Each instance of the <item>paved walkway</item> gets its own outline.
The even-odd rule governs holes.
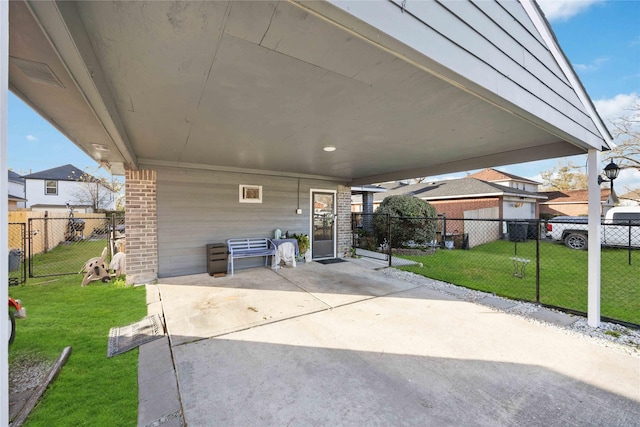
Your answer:
[[[364,261],[325,265],[310,263],[276,271],[260,268],[237,271],[235,276],[213,279],[206,274],[168,279],[147,288],[149,313],[163,312],[170,337],[140,347],[140,426],[283,425],[487,425],[521,426],[588,425],[627,426],[640,425],[640,359],[561,331],[495,310],[508,308],[509,302],[488,296],[479,305],[464,301],[465,289],[447,293],[388,277],[375,270],[375,262]],[[576,319],[541,309],[548,321],[566,324]]]

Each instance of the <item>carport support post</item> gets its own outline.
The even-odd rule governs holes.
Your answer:
[[[588,325],[592,327],[596,327],[600,326],[601,292],[601,244],[600,187],[597,181],[597,177],[600,173],[600,152],[595,149],[589,149],[587,163],[588,191],[588,314]]]
[[[0,293],[3,297],[8,294],[8,248],[6,242],[8,242],[8,198],[4,197],[8,192],[8,166],[7,159],[8,129],[8,61],[9,57],[8,50],[9,17],[8,2],[2,1],[0,5],[0,175],[0,224],[0,240],[1,244],[0,265]],[[8,370],[8,307],[2,303],[0,313],[0,363],[0,417],[0,425],[5,426],[9,424]]]

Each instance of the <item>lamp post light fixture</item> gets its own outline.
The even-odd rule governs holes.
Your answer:
[[[618,176],[620,171],[620,167],[612,161],[603,169],[605,174],[608,179],[603,179],[601,175],[598,175],[598,185],[602,184],[604,182],[611,182],[611,190],[613,193],[613,182]]]

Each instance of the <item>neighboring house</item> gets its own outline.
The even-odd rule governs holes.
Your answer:
[[[8,210],[13,211],[25,207],[26,198],[25,197],[25,181],[23,177],[18,174],[14,172],[9,170],[8,173]]]
[[[532,180],[504,172],[492,168],[488,168],[468,176],[470,178],[475,178],[484,181],[497,184],[516,189],[523,190],[537,194],[540,183]]]
[[[30,174],[24,176],[25,184],[25,192],[27,199],[26,207],[34,211],[67,211],[71,205],[76,213],[92,213],[95,207],[99,209],[110,210],[115,210],[117,194],[101,183],[101,181],[70,164]]]
[[[636,206],[640,205],[640,190],[634,190],[625,193],[619,196],[619,204],[622,206]]]
[[[539,193],[546,196],[547,200],[540,203],[540,216],[547,218],[561,215],[572,216],[586,216],[588,213],[588,190],[582,190],[550,191]],[[601,214],[603,217],[607,210],[614,206],[618,201],[617,195],[611,192],[610,188],[601,188],[600,192]]]
[[[373,197],[373,210],[375,210],[386,196],[399,194],[410,195],[426,200],[435,207],[439,215],[444,214],[451,218],[463,218],[470,215],[481,215],[476,217],[491,219],[538,219],[538,204],[547,197],[537,192],[539,183],[525,178],[492,169],[486,169],[465,178],[410,184],[402,182],[379,183],[379,187],[387,191],[383,193],[378,191]],[[352,212],[362,212],[362,198],[360,194],[364,191],[374,192],[369,188],[356,188],[352,193]]]
[[[9,88],[95,160],[126,179],[127,282],[152,282],[155,278],[206,272],[205,245],[236,237],[267,237],[277,228],[310,234],[313,259],[341,256],[351,247],[351,186],[485,168],[491,166],[588,153],[591,159],[610,145],[612,139],[535,1],[343,2],[329,1],[295,2],[148,2],[143,9],[137,2],[67,2],[15,0],[8,4],[9,53],[0,63],[9,74]],[[324,233],[318,247],[312,232],[314,208],[319,200],[336,215],[329,244]],[[496,194],[495,208],[513,194],[497,185],[487,189]],[[259,198],[243,197],[242,188],[259,189]],[[513,203],[535,198],[534,194],[515,193]],[[37,204],[46,204],[42,186]]]
[[[374,209],[386,197],[392,195],[411,195],[427,201],[436,208],[438,215],[445,215],[449,218],[515,219],[537,219],[537,202],[547,199],[544,195],[484,181],[476,178],[467,177],[465,178],[414,184],[388,183],[379,185],[387,188],[387,192],[374,195]]]
[[[387,191],[387,189],[378,185],[364,185],[360,186],[351,186],[351,213],[359,213],[366,212],[371,213],[376,209],[379,204],[380,200],[379,198],[377,204],[375,203],[373,194],[378,193],[383,193]]]

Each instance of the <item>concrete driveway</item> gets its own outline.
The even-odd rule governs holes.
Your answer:
[[[276,271],[260,268],[237,271],[234,277],[215,278],[201,275],[161,280],[157,287],[168,330],[179,395],[179,403],[163,390],[156,404],[166,412],[181,415],[188,426],[382,425],[591,426],[640,426],[640,359],[554,327],[531,321],[418,284],[392,278],[353,261],[329,265],[309,263]],[[140,351],[141,367],[159,353],[161,343]],[[182,422],[177,416],[159,419],[177,426]]]

